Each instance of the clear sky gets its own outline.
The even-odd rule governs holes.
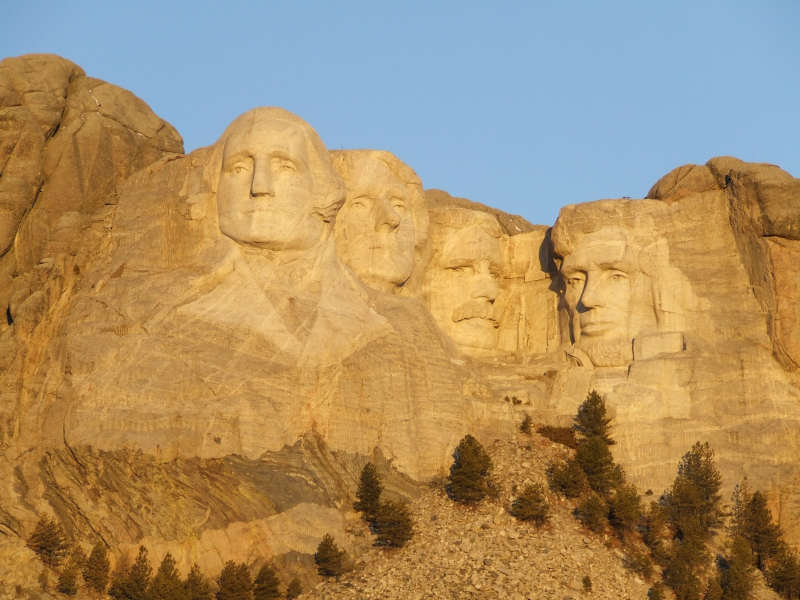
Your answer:
[[[389,149],[416,170],[426,187],[441,189],[521,215],[535,223],[552,224],[561,205],[603,198],[645,195],[654,181],[675,167],[723,155],[776,164],[800,177],[800,3],[796,0],[711,1],[699,0],[495,2],[449,1],[177,1],[3,0],[0,10],[0,57],[36,52],[57,53],[81,65],[88,74],[132,90],[181,132],[188,150],[212,143],[235,116],[257,105],[278,105],[298,114],[315,127],[328,147]]]

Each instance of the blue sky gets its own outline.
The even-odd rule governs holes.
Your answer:
[[[188,150],[212,143],[235,116],[257,105],[279,105],[298,114],[316,128],[329,148],[374,148],[392,151],[416,170],[427,188],[438,188],[518,214],[535,223],[552,224],[562,205],[602,198],[645,195],[653,182],[676,166],[722,155],[775,164],[800,177],[800,2],[793,0],[725,1],[629,1],[475,2],[465,1],[277,2],[132,1],[4,2],[0,24],[0,57],[51,51],[75,61],[91,75],[132,90],[181,132]]]

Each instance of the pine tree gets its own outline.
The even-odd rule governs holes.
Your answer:
[[[598,495],[594,493],[590,493],[587,497],[582,500],[577,509],[577,517],[587,528],[596,533],[602,533],[608,522],[608,507]]]
[[[395,501],[390,501],[381,502],[376,517],[373,523],[372,530],[377,534],[376,543],[378,545],[393,547],[402,547],[413,537],[414,531],[413,522],[407,503]]]
[[[217,580],[218,590],[216,593],[216,600],[253,600],[253,585],[249,570],[244,563],[237,564],[233,561],[228,561],[224,566]]]
[[[130,569],[126,581],[125,579],[124,598],[127,600],[149,600],[149,595],[152,578],[152,569],[148,557],[148,551],[144,546],[140,546],[137,557]]]
[[[708,539],[713,531],[721,522],[723,513],[720,505],[721,497],[719,493],[722,482],[721,476],[714,463],[714,454],[708,443],[702,444],[698,442],[692,448],[681,460],[677,476],[671,489],[664,498],[670,523],[675,530],[678,538],[694,537],[704,540]]]
[[[150,600],[185,600],[186,596],[185,588],[177,568],[176,562],[170,553],[167,553],[162,560],[158,569],[152,580],[150,591]]]
[[[530,415],[526,414],[521,423],[520,428],[521,433],[528,435],[532,434],[532,427],[533,421]]]
[[[56,588],[58,592],[62,593],[68,596],[72,596],[76,595],[78,590],[77,579],[79,572],[79,568],[78,564],[75,560],[69,559],[60,576],[59,577]]]
[[[109,596],[118,600],[122,600],[128,597],[126,595],[127,584],[132,565],[130,557],[126,554],[122,554],[116,564],[110,580],[110,586],[108,592]]]
[[[717,577],[712,577],[710,580],[705,593],[703,600],[723,600],[724,591]]]
[[[326,534],[318,546],[317,551],[314,556],[315,563],[317,564],[318,572],[322,577],[337,577],[345,572],[345,551],[339,549],[338,546],[330,535]]]
[[[354,504],[354,508],[362,513],[365,520],[371,522],[375,519],[379,507],[381,494],[384,489],[379,475],[376,468],[372,463],[368,462],[362,470],[359,483],[356,494],[357,500]]]
[[[747,541],[741,536],[736,536],[732,541],[729,558],[721,575],[721,582],[724,600],[749,600],[753,587],[753,556]]]
[[[280,581],[274,569],[269,564],[264,564],[260,569],[256,577],[253,593],[254,600],[268,600],[280,598],[281,594],[279,589]]]
[[[520,520],[533,522],[538,527],[544,525],[549,519],[550,508],[548,503],[544,486],[538,483],[534,483],[525,487],[522,493],[512,502],[511,515]]]
[[[194,563],[184,583],[185,596],[186,600],[212,600],[213,596],[209,582],[202,574],[198,565]]]
[[[779,525],[773,523],[771,514],[767,506],[766,498],[760,491],[756,491],[746,505],[743,516],[743,522],[740,535],[744,538],[755,555],[757,567],[761,570],[765,570],[768,560],[777,554],[780,544],[780,539],[783,533]]]
[[[696,563],[692,562],[692,557],[696,554],[697,548],[693,541],[685,545],[678,543],[668,563],[664,573],[664,583],[672,589],[677,600],[698,600],[701,589],[701,583],[695,571]]]
[[[649,600],[665,600],[666,596],[665,587],[662,582],[656,582],[651,588],[648,593]]]
[[[732,539],[738,535],[743,535],[746,517],[745,512],[746,508],[752,497],[749,488],[749,482],[747,477],[745,476],[740,483],[735,486],[731,498],[731,519],[729,525],[726,529],[729,538]]]
[[[588,489],[588,483],[586,475],[581,467],[574,459],[563,462],[554,462],[549,465],[547,471],[547,476],[549,485],[552,490],[561,494],[568,498],[576,498],[582,495]]]
[[[98,541],[93,548],[83,568],[83,577],[85,582],[88,587],[96,592],[101,594],[105,591],[109,581],[109,576],[110,564],[106,547],[102,541]]]
[[[75,564],[80,572],[84,567],[88,559],[84,549],[79,544],[75,544],[70,551],[69,559]]]
[[[288,586],[286,596],[287,600],[293,600],[299,597],[303,592],[303,588],[301,583],[299,579],[296,577],[291,580]]]
[[[605,402],[596,391],[592,390],[588,395],[585,401],[581,404],[575,417],[573,426],[574,430],[585,438],[599,437],[606,445],[611,445],[615,444],[609,433],[611,419],[607,417]]]
[[[626,484],[619,487],[614,495],[609,502],[610,511],[609,515],[609,519],[611,523],[618,531],[626,533],[633,532],[640,520],[642,515],[641,498],[636,488],[633,484]]]
[[[615,464],[608,446],[602,438],[597,436],[593,436],[579,443],[574,459],[584,472],[592,490],[604,496],[608,494],[623,482],[623,475],[621,469]]]
[[[44,514],[37,523],[33,533],[28,541],[28,545],[40,558],[44,564],[53,569],[62,563],[63,558],[67,555],[68,547],[62,526],[56,518]]]
[[[668,560],[667,551],[665,543],[667,521],[664,508],[657,501],[652,501],[644,515],[642,521],[642,538],[645,544],[649,549],[655,562],[660,565],[664,566]]]
[[[766,574],[766,579],[770,587],[778,593],[781,597],[794,600],[800,597],[800,560],[796,551],[789,548],[785,543],[781,543],[776,554],[776,557]]]
[[[454,500],[463,504],[475,504],[484,498],[488,492],[488,478],[492,469],[492,463],[488,454],[480,443],[472,436],[467,434],[458,445],[453,455],[454,462],[450,469],[449,482],[449,493]]]

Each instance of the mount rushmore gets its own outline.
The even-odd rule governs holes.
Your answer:
[[[104,540],[115,550],[146,545],[157,558],[170,550],[184,569],[194,561],[211,574],[225,562],[312,553],[325,532],[344,544],[358,473],[368,460],[380,465],[389,494],[413,498],[430,479],[446,473],[455,444],[468,432],[485,441],[513,434],[526,413],[541,423],[566,426],[589,390],[601,392],[614,417],[615,455],[639,489],[660,493],[673,480],[678,459],[698,440],[712,444],[728,490],[746,474],[752,488],[765,491],[773,514],[796,544],[800,531],[800,181],[775,166],[722,157],[679,167],[659,180],[644,199],[610,199],[565,206],[551,228],[424,186],[411,167],[386,150],[328,150],[310,124],[281,107],[254,108],[234,120],[213,145],[184,154],[181,136],[132,93],[87,75],[74,63],[52,55],[29,55],[0,61],[0,310],[0,542],[8,549],[29,534],[41,514],[56,514],[72,539]]]

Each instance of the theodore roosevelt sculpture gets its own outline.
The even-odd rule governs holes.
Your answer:
[[[421,182],[412,169],[388,152],[369,150],[331,151],[334,165],[347,186],[347,198],[336,220],[335,232],[338,253],[343,262],[349,266],[361,280],[376,289],[387,292],[396,292],[408,280],[414,266],[417,250],[426,241],[428,218]]]
[[[423,290],[433,315],[439,325],[452,339],[457,347],[466,354],[479,355],[494,350],[499,342],[497,330],[502,310],[496,277],[502,268],[502,253],[500,243],[502,232],[494,216],[479,211],[453,207],[432,211],[431,237],[436,252],[424,275]]]

